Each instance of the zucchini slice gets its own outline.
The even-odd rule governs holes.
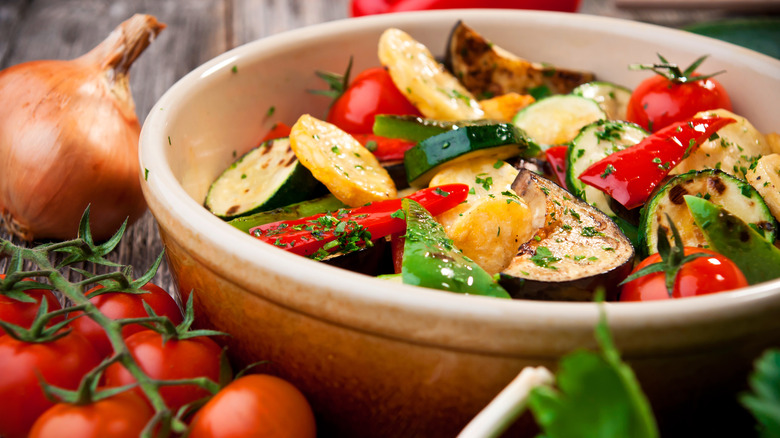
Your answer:
[[[514,124],[528,134],[532,140],[536,142],[544,149],[554,145],[566,144],[575,138],[581,128],[598,120],[607,118],[606,114],[594,100],[574,95],[557,95],[548,97],[535,102],[517,113],[513,120]]]
[[[430,137],[406,151],[404,158],[404,164],[410,185],[414,187],[426,186],[431,179],[443,166],[451,165],[463,160],[469,160],[481,157],[488,157],[496,159],[504,159],[520,155],[527,157],[534,156],[539,152],[538,146],[529,141],[524,133],[511,124],[501,123],[497,124],[466,126]]]
[[[770,155],[773,151],[765,136],[760,132],[745,118],[723,109],[699,112],[695,117],[711,117],[716,116],[733,118],[737,122],[729,124],[717,131],[716,135],[703,143],[673,169],[671,173],[678,174],[694,170],[715,169],[720,169],[737,177],[745,179],[749,169],[764,155]]]
[[[379,41],[378,54],[381,64],[386,67],[394,83],[401,93],[427,118],[446,120],[466,120],[482,118],[484,114],[477,101],[467,89],[435,59],[427,47],[415,40],[408,34],[396,28],[391,28],[382,33]]]
[[[389,138],[397,138],[415,142],[419,142],[431,137],[451,130],[455,130],[465,126],[494,124],[498,122],[483,119],[477,120],[451,121],[437,120],[407,115],[376,115],[373,127],[373,133],[376,135]]]
[[[571,143],[567,153],[566,184],[570,191],[576,196],[597,208],[611,217],[616,215],[611,206],[610,197],[602,191],[580,181],[578,177],[582,172],[593,164],[611,154],[636,144],[650,134],[638,125],[632,123],[620,121],[610,121],[602,119],[584,127]]]
[[[205,207],[214,214],[226,220],[276,208],[313,198],[327,192],[320,182],[312,176],[311,172],[300,163],[293,152],[288,137],[268,141],[251,150],[232,163],[211,185],[206,196]]]
[[[445,64],[469,91],[480,98],[488,98],[512,92],[527,94],[539,89],[545,89],[551,94],[568,94],[578,85],[594,80],[594,73],[567,69],[523,59],[492,43],[461,21],[455,25],[449,39],[449,44],[445,54]]]
[[[395,198],[397,193],[395,184],[385,168],[381,165],[373,154],[354,138],[334,125],[305,114],[291,127],[290,144],[295,154],[303,165],[310,170],[313,176],[325,185],[336,198],[351,207],[361,206],[371,202]]]
[[[780,218],[780,154],[770,154],[762,157],[749,169],[746,176],[747,180],[759,193],[776,219]]]
[[[685,246],[707,247],[708,243],[704,235],[696,224],[683,196],[690,195],[700,197],[720,206],[736,215],[760,233],[768,242],[774,242],[777,223],[764,201],[755,189],[748,183],[719,170],[710,169],[706,170],[689,172],[675,177],[665,184],[644,208],[641,216],[639,230],[640,250],[646,255],[657,253],[657,235],[659,227],[663,227],[669,233],[669,227],[666,215],[673,221],[681,236]]]
[[[604,287],[608,299],[616,299],[618,292],[617,284],[628,275],[633,266],[634,248],[618,226],[606,215],[572,195],[557,184],[522,168],[513,184],[512,189],[534,209],[541,207],[544,212],[543,226],[537,230],[533,238],[523,244],[509,266],[501,273],[499,283],[515,298],[579,301],[591,301],[597,288]]]
[[[592,99],[596,101],[605,112],[609,120],[626,120],[627,107],[631,96],[631,90],[623,86],[604,81],[594,81],[580,85],[571,92],[573,94]]]

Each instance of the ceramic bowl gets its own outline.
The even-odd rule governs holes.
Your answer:
[[[328,100],[306,91],[325,87],[315,70],[343,71],[351,55],[355,59],[354,72],[378,64],[376,52],[379,34],[390,26],[400,27],[441,54],[451,27],[461,18],[500,46],[529,59],[597,72],[599,78],[633,87],[647,74],[628,70],[627,64],[653,61],[658,53],[686,65],[705,53],[707,71],[728,70],[719,79],[731,93],[735,110],[765,132],[778,129],[775,109],[780,101],[780,61],[736,46],[697,35],[641,23],[577,14],[525,11],[458,10],[385,15],[327,23],[272,36],[231,50],[199,67],[175,84],[156,104],[143,126],[140,153],[144,193],[159,226],[169,263],[183,297],[193,293],[197,320],[204,326],[230,333],[229,352],[238,365],[266,359],[268,369],[296,383],[314,406],[324,436],[453,436],[526,365],[554,367],[561,356],[576,349],[595,347],[593,332],[599,309],[592,303],[512,301],[454,294],[391,283],[308,260],[261,243],[221,221],[202,206],[209,183],[238,156],[255,145],[276,121],[293,124],[301,113],[324,115]],[[667,302],[606,304],[609,324],[624,358],[633,366],[663,425],[723,428],[741,414],[731,405],[725,415],[712,415],[714,400],[734,401],[734,392],[743,386],[752,361],[767,347],[780,344],[780,283],[776,281],[731,292]],[[713,417],[701,423],[700,413]]]

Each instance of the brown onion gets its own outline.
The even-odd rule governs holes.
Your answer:
[[[89,204],[91,229],[94,239],[103,240],[114,234],[126,218],[131,224],[145,212],[146,206],[141,190],[138,148],[140,128],[129,86],[128,70],[135,60],[165,26],[152,16],[135,15],[116,28],[103,42],[86,54],[73,60],[43,60],[29,62],[10,67],[0,72],[0,201],[0,222],[6,230],[23,239],[66,239],[75,237],[81,216]]]

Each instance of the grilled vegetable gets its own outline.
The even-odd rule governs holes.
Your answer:
[[[483,118],[483,112],[477,101],[468,90],[437,61],[426,47],[401,30],[392,28],[385,31],[380,37],[378,53],[380,61],[388,70],[399,91],[427,118],[446,120],[466,120]]]
[[[686,195],[684,199],[696,223],[701,229],[710,247],[719,253],[727,255],[741,270],[750,284],[755,284],[774,279],[780,277],[780,272],[777,268],[780,264],[780,251],[753,227],[723,207],[694,196]]]
[[[590,72],[571,70],[525,60],[507,51],[492,43],[462,22],[458,22],[453,29],[445,55],[445,64],[472,94],[481,98],[487,98],[513,92],[524,94],[532,94],[540,88],[552,94],[567,94],[579,85],[594,80],[594,75]]]
[[[635,145],[611,154],[590,166],[578,176],[581,181],[605,192],[629,210],[639,207],[646,202],[653,192],[669,174],[670,170],[722,127],[734,122],[733,118],[697,118],[675,123],[655,132]]]
[[[751,166],[746,175],[748,182],[757,190],[764,200],[775,218],[780,218],[780,154],[771,154],[762,157]]]
[[[205,202],[206,208],[216,215],[224,219],[230,219],[276,208],[324,195],[328,191],[298,160],[290,147],[290,139],[282,138],[265,142],[240,157],[213,182],[209,189]]]
[[[706,247],[708,243],[692,216],[683,196],[691,195],[708,200],[739,216],[743,220],[759,231],[768,242],[774,242],[777,223],[758,192],[747,183],[721,171],[712,169],[691,172],[677,176],[664,185],[645,207],[640,222],[640,251],[644,254],[652,254],[657,252],[657,242],[658,228],[662,227],[669,231],[667,216],[673,221],[682,238],[683,244],[690,247]]]
[[[521,170],[512,186],[515,192],[528,203],[532,210],[544,211],[544,225],[536,231],[535,236],[521,246],[517,255],[501,275],[500,283],[516,298],[589,301],[593,299],[594,291],[600,287],[605,288],[608,299],[616,299],[618,290],[616,285],[631,272],[634,250],[630,242],[610,218],[598,210],[578,199],[554,183],[527,170]]]
[[[606,114],[594,100],[574,95],[560,95],[545,98],[535,102],[522,110],[514,117],[513,122],[517,127],[527,132],[531,139],[546,149],[551,146],[567,143],[574,139],[581,128],[593,122],[607,118]]]
[[[389,138],[395,138],[418,142],[422,141],[430,137],[449,131],[458,129],[465,126],[494,124],[497,123],[489,120],[477,120],[449,121],[428,119],[415,116],[393,115],[378,115],[375,119],[373,127],[373,134]]]
[[[442,226],[433,219],[429,212],[418,203],[406,198],[402,202],[407,223],[402,264],[402,280],[406,284],[467,294],[509,298],[507,292],[493,280],[491,276],[457,249],[448,238]]]
[[[480,158],[461,162],[456,165],[449,166],[437,173],[431,181],[432,186],[457,183],[468,184],[471,188],[466,201],[451,209],[437,216],[437,220],[443,225],[449,237],[464,254],[473,260],[489,273],[494,274],[506,268],[516,254],[517,250],[521,244],[531,238],[536,230],[536,226],[541,226],[541,221],[537,224],[533,224],[533,213],[527,204],[512,191],[511,186],[519,171],[504,161],[488,158]]]
[[[351,207],[360,206],[371,202],[395,198],[397,194],[396,188],[388,173],[380,164],[373,154],[350,135],[333,125],[308,115],[302,115],[292,128],[290,135],[291,148],[302,164],[340,200]]]
[[[566,185],[572,193],[586,202],[594,206],[611,217],[616,216],[610,204],[612,203],[610,197],[602,191],[583,183],[578,177],[589,166],[613,153],[634,145],[644,139],[649,133],[637,125],[620,121],[610,121],[602,119],[583,128],[568,148],[566,168]]]
[[[464,160],[471,160],[481,157],[488,157],[496,159],[504,159],[517,156],[532,157],[536,155],[539,150],[538,146],[531,142],[524,133],[511,124],[500,123],[494,124],[464,126],[456,130],[451,130],[429,138],[419,143],[405,153],[404,163],[410,185],[417,187],[426,185],[435,174],[444,166],[448,166]]]
[[[671,171],[675,174],[684,173],[692,170],[715,169],[720,169],[745,180],[747,172],[761,156],[770,154],[773,152],[765,136],[760,132],[745,118],[726,110],[715,110],[698,113],[695,117],[720,117],[734,119],[736,122],[718,129],[715,135],[703,143]]]
[[[631,90],[623,86],[604,81],[594,81],[580,85],[572,91],[572,94],[577,95],[595,100],[607,115],[609,120],[626,120],[626,109],[631,96]]]

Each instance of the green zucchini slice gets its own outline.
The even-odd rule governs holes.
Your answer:
[[[650,134],[638,125],[621,121],[610,121],[602,119],[584,127],[570,145],[567,155],[567,169],[566,184],[570,191],[579,198],[592,205],[611,217],[615,217],[615,213],[610,206],[610,197],[603,192],[582,182],[578,177],[587,168],[611,154],[627,148],[636,144]]]
[[[660,226],[669,232],[669,227],[666,215],[670,217],[679,231],[685,246],[709,247],[705,236],[697,225],[683,197],[689,195],[700,197],[722,207],[737,216],[758,232],[769,242],[774,242],[777,223],[759,193],[748,183],[714,168],[701,171],[694,171],[676,176],[663,186],[644,208],[640,220],[639,230],[640,250],[647,255],[657,253],[657,233]]]
[[[572,91],[572,94],[592,99],[597,102],[607,115],[608,119],[613,120],[626,120],[627,107],[631,96],[631,90],[623,86],[604,81],[594,81],[580,85]]]
[[[608,118],[606,114],[595,100],[571,94],[569,95],[554,95],[537,101],[518,112],[512,121],[516,126],[526,132],[534,142],[538,143],[544,149],[554,145],[559,145],[568,143],[575,138],[581,128],[595,121]]]
[[[268,141],[249,151],[234,162],[212,183],[206,196],[205,207],[214,214],[226,220],[289,205],[325,194],[327,191],[323,185],[313,177],[310,171],[301,165],[290,147],[289,139],[283,138]]]
[[[518,156],[532,157],[538,154],[539,147],[528,139],[524,133],[512,124],[502,123],[467,126],[445,132],[426,139],[414,146],[405,153],[404,164],[410,185],[414,187],[426,186],[431,179],[443,166],[454,164],[460,161],[483,157],[502,159]]]

